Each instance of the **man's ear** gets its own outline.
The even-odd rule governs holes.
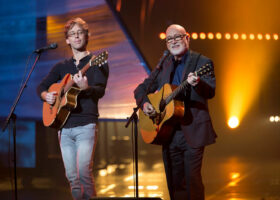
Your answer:
[[[66,39],[66,42],[69,46],[70,42],[69,39]]]
[[[190,34],[188,33],[186,33],[186,38],[189,43],[190,40]]]

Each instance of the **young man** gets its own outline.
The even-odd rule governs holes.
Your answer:
[[[83,76],[80,70],[88,63],[93,55],[86,49],[88,43],[89,35],[88,24],[80,18],[75,18],[68,21],[65,26],[65,34],[66,42],[70,47],[74,56],[55,65],[49,73],[40,84],[37,89],[38,94],[44,102],[45,101],[52,106],[55,102],[55,98],[58,92],[47,92],[50,86],[63,78],[68,73],[72,74],[75,85],[83,91],[78,95],[77,106],[71,113],[64,125],[62,129],[58,132],[61,151],[66,173],[66,176],[70,184],[73,199],[78,200],[85,199],[89,199],[93,196],[96,196],[95,186],[93,180],[92,170],[93,156],[97,139],[98,106],[99,99],[102,98],[105,92],[109,71],[107,63],[100,67],[94,66],[90,67]]]
[[[163,158],[170,197],[173,200],[204,200],[204,187],[202,182],[201,171],[204,147],[215,142],[216,134],[213,128],[208,110],[207,99],[214,98],[216,85],[215,81],[214,70],[212,62],[209,58],[194,52],[189,49],[190,38],[183,27],[179,25],[173,24],[166,29],[166,45],[171,55],[167,57],[162,66],[154,70],[147,79],[135,89],[134,93],[137,104],[141,104],[143,112],[148,116],[152,117],[157,113],[147,97],[141,98],[154,78],[156,79],[152,84],[149,93],[152,93],[161,88],[166,83],[179,86],[186,79],[189,86],[180,93],[178,98],[184,102],[184,117],[172,126],[174,127],[172,138],[168,142],[163,144]],[[212,74],[201,77],[196,76],[194,72],[205,64],[209,64]],[[158,70],[160,70],[157,77]]]

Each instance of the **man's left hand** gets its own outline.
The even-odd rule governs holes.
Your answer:
[[[73,76],[73,79],[74,81],[80,89],[85,90],[88,88],[88,81],[86,76],[82,76],[82,74],[80,70],[78,73]]]
[[[187,81],[190,85],[195,86],[199,83],[200,79],[198,76],[197,76],[192,72],[190,73],[189,74],[187,80]]]

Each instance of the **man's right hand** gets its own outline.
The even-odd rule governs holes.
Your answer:
[[[150,116],[154,116],[156,113],[156,111],[152,105],[148,102],[147,102],[145,103],[144,103],[143,107],[143,111],[145,115]]]
[[[42,92],[41,96],[43,100],[45,100],[48,104],[53,105],[55,102],[57,94],[57,92],[53,91],[55,92]]]

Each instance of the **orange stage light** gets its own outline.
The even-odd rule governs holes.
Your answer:
[[[162,40],[166,39],[166,34],[163,32],[162,31],[159,35],[159,38]]]
[[[200,34],[200,39],[204,40],[205,38],[206,40],[206,34],[202,32]]]
[[[226,33],[225,35],[225,39],[229,40],[230,38],[231,40],[231,36],[230,33]]]
[[[197,38],[198,40],[198,34],[194,32],[194,33],[191,34],[192,39],[196,40]]]
[[[241,34],[241,39],[244,40],[248,39],[247,38],[247,35],[244,33]]]
[[[233,34],[233,39],[237,40],[238,38],[239,40],[239,35],[236,33]]]
[[[216,39],[220,40],[221,38],[222,40],[222,34],[218,32],[217,34],[216,32]]]
[[[214,34],[210,32],[206,35],[209,37],[207,38],[211,40],[214,39]]]
[[[266,40],[270,40],[271,39],[271,35],[267,33],[266,35],[265,33],[265,36]]]
[[[273,36],[274,40],[278,40],[279,39],[279,35],[277,34],[273,34]]]
[[[235,116],[234,116],[230,117],[230,119],[228,121],[228,126],[231,128],[237,128],[239,125],[239,119]]]
[[[261,40],[263,39],[263,35],[259,33],[258,35],[257,33],[257,37],[260,41]]]
[[[253,40],[255,39],[255,35],[251,33],[249,36],[250,39]]]

